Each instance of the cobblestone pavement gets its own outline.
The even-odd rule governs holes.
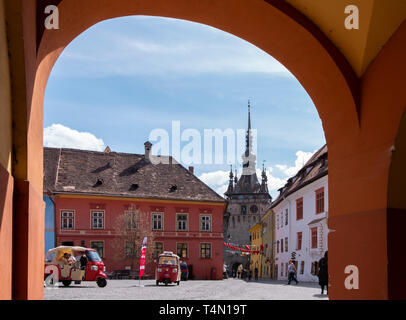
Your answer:
[[[95,282],[83,282],[79,285],[72,284],[70,287],[65,287],[49,288],[44,288],[44,298],[47,300],[85,300],[89,299],[100,300],[275,300],[328,300],[327,295],[320,295],[320,289],[317,283],[303,283],[288,285],[283,281],[264,280],[252,281],[248,282],[238,279],[231,279],[218,281],[200,280],[188,281],[182,281],[179,286],[175,285],[160,285],[157,287],[154,280],[145,280],[141,281],[141,288],[138,280],[108,280],[108,285],[104,288],[99,288]]]

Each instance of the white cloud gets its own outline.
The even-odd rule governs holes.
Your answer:
[[[305,152],[300,150],[296,152],[296,156],[295,165],[291,167],[288,166],[284,164],[277,164],[275,167],[277,168],[287,176],[290,177],[294,176],[304,165],[313,155],[316,152]]]
[[[214,187],[218,187],[228,183],[229,179],[229,173],[228,171],[218,170],[219,171],[214,171],[206,173],[201,174],[198,178],[207,184]]]
[[[201,174],[199,177],[200,181],[201,180],[220,195],[220,196],[224,197],[224,193],[227,190],[229,182],[229,173],[228,171],[218,170],[219,171],[214,171],[206,173]]]
[[[105,145],[102,139],[97,138],[96,136],[88,132],[80,132],[60,124],[52,124],[52,125],[44,129],[44,146],[47,147],[72,148],[78,149],[98,151],[102,151],[105,149]]]

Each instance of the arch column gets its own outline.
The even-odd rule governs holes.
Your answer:
[[[406,73],[406,65],[404,61],[406,54],[406,22],[404,22],[395,33],[368,68],[361,80],[361,131],[349,139],[336,138],[341,142],[329,144],[329,228],[333,230],[329,235],[329,269],[331,280],[331,299],[388,299],[405,298],[404,290],[406,282],[398,267],[405,264],[405,257],[401,254],[403,247],[402,235],[406,220],[405,211],[406,203],[395,200],[405,199],[405,185],[406,177],[404,163],[400,164],[405,158],[405,129],[398,133],[398,129],[406,106],[406,94],[404,90],[404,80]],[[345,289],[344,282],[347,275],[344,271],[347,265],[356,265],[359,271],[359,290]],[[393,181],[389,184],[390,174]]]

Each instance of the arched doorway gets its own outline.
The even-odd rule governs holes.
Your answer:
[[[24,222],[19,226],[15,226],[14,233],[25,232],[41,245],[42,230],[34,231],[43,217],[41,205],[42,177],[42,107],[46,83],[52,67],[62,50],[79,34],[96,23],[106,19],[129,15],[146,15],[172,17],[206,24],[231,33],[250,42],[276,58],[294,74],[312,98],[322,120],[329,151],[329,183],[330,197],[329,210],[331,235],[329,239],[330,247],[331,298],[387,298],[391,296],[388,289],[387,240],[388,231],[386,222],[388,205],[387,198],[388,175],[391,158],[390,148],[394,142],[400,118],[404,108],[405,95],[398,90],[402,75],[406,74],[405,65],[393,63],[402,60],[406,50],[405,45],[406,23],[403,24],[360,80],[355,75],[348,63],[321,32],[309,21],[292,9],[276,7],[273,1],[254,1],[232,0],[219,2],[195,0],[154,1],[146,0],[88,1],[84,3],[63,0],[58,3],[60,18],[60,30],[43,30],[43,11],[49,1],[37,1],[37,8],[28,7],[23,10],[28,22],[37,24],[37,33],[25,31],[26,56],[29,51],[34,56],[27,56],[26,76],[28,125],[24,127],[28,135],[15,154],[16,161],[26,167],[18,178],[28,183],[17,182],[17,195],[26,195],[25,203],[32,205],[32,211],[29,218],[25,217],[23,207],[15,208],[15,216]],[[22,276],[14,286],[18,288],[16,298],[38,298],[42,296],[41,266],[42,248],[28,250],[28,243],[23,240],[15,244],[16,262],[25,261],[25,266],[31,263],[39,266],[34,271],[20,270]],[[361,281],[358,289],[349,289],[344,286],[345,268],[348,264],[358,267]],[[380,102],[390,94],[391,113],[382,112]]]

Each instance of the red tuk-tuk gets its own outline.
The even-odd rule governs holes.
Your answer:
[[[83,281],[95,281],[99,287],[105,287],[107,284],[107,277],[104,264],[96,250],[77,246],[61,246],[48,250],[45,259],[45,267],[44,274],[45,286],[55,282],[62,282],[64,286],[69,286],[73,280],[76,284],[80,284]]]
[[[158,286],[161,281],[166,285],[170,283],[175,283],[179,285],[181,278],[180,258],[172,252],[164,251],[158,258],[158,263],[156,271],[156,285]]]

